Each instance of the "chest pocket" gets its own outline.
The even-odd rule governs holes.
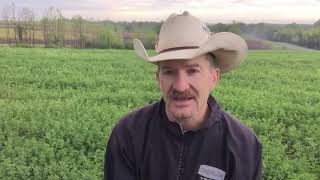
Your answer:
[[[200,165],[200,167],[198,171],[198,173],[200,176],[200,180],[224,180],[225,175],[226,173],[224,171],[214,167],[206,165]]]

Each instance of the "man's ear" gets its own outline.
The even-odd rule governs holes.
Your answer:
[[[161,63],[157,62],[157,69],[156,74],[156,78],[159,84],[160,84],[160,64]]]
[[[220,69],[218,68],[213,68],[211,73],[213,74],[211,74],[212,80],[211,78],[212,82],[212,86],[211,90],[215,89],[214,88],[217,84],[220,78]]]
[[[159,69],[156,73],[156,78],[159,83]]]

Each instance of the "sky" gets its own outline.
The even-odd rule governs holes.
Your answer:
[[[87,19],[121,21],[164,21],[171,13],[181,13],[185,10],[198,17],[203,21],[207,23],[230,23],[234,21],[248,23],[256,23],[261,22],[283,24],[293,23],[304,24],[312,24],[320,19],[320,0],[188,0],[102,0],[0,0],[0,12],[7,8],[7,6],[10,1],[14,3],[17,10],[24,8],[32,8],[38,18],[44,14],[45,10],[52,6],[60,9],[65,17],[70,18],[76,15],[80,15]]]

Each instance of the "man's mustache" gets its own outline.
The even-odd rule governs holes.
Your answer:
[[[196,94],[191,91],[193,90],[188,90],[190,89],[183,91],[179,91],[174,89],[169,93],[169,97],[175,99],[190,98],[192,98],[196,96]]]

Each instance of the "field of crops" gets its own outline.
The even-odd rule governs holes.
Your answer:
[[[106,141],[114,125],[124,113],[145,105],[160,98],[154,73],[156,69],[153,65],[147,64],[137,58],[131,50],[97,50],[0,48],[0,179],[101,179],[103,172],[103,159]],[[250,51],[247,61],[237,70],[222,76],[218,86],[212,93],[220,103],[223,108],[239,118],[256,132],[263,144],[264,179],[270,180],[287,179],[315,180],[320,178],[320,52],[314,51]]]

